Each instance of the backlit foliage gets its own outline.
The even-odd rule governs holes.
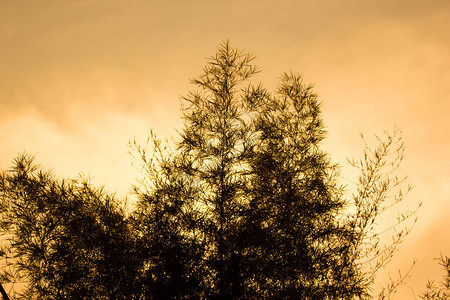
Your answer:
[[[411,219],[415,211],[405,213],[386,230],[378,231],[375,225],[383,211],[403,200],[404,195],[399,188],[403,180],[391,176],[400,164],[404,148],[398,131],[379,140],[379,146],[373,150],[367,147],[362,160],[350,162],[361,171],[353,196],[349,198],[342,185],[338,167],[320,145],[326,134],[317,95],[298,73],[285,73],[273,94],[250,80],[259,72],[251,55],[231,47],[226,41],[207,62],[202,75],[191,81],[197,87],[184,97],[183,117],[184,124],[175,143],[161,143],[152,132],[144,147],[134,140],[130,144],[130,151],[144,172],[142,180],[134,186],[134,207],[125,213],[116,197],[94,187],[85,180],[61,180],[37,167],[27,155],[18,156],[12,169],[2,172],[0,178],[0,228],[3,235],[2,261],[4,265],[1,281],[23,281],[23,293],[13,297],[25,299],[370,299],[377,272],[388,263],[400,242],[410,232],[409,224],[402,230],[399,226]],[[379,298],[386,298],[394,293],[398,283],[394,282],[380,293]],[[386,232],[394,232],[392,242],[383,244],[380,236]]]

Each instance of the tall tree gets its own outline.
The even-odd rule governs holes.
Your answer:
[[[243,215],[249,201],[244,189],[247,184],[247,158],[256,140],[250,122],[245,120],[250,117],[249,104],[255,101],[244,89],[244,82],[258,71],[251,63],[253,59],[250,55],[233,48],[226,42],[219,49],[215,57],[212,57],[204,69],[204,73],[200,78],[192,81],[199,87],[197,91],[190,94],[185,98],[189,105],[184,111],[185,126],[181,136],[180,150],[186,162],[182,171],[192,176],[203,192],[195,200],[203,207],[202,218],[199,228],[206,242],[204,259],[208,268],[213,275],[210,284],[213,288],[211,297],[223,299],[236,298],[243,295],[243,286],[246,276],[241,269],[240,262],[243,254],[238,240],[243,228]],[[257,95],[264,95],[263,91],[257,88],[252,88]]]
[[[343,230],[337,220],[337,215],[342,209],[344,204],[341,187],[337,184],[338,172],[336,165],[332,164],[327,154],[319,146],[325,132],[320,113],[320,107],[317,96],[312,90],[312,86],[303,84],[301,75],[285,73],[282,77],[276,93],[259,104],[254,129],[258,134],[258,141],[250,158],[251,174],[251,182],[249,220],[257,222],[258,238],[265,237],[259,244],[258,266],[262,272],[254,274],[260,284],[260,291],[267,298],[295,298],[314,299],[330,297],[338,293],[344,293],[341,286],[337,285],[334,270],[339,264],[340,244],[334,243]]]
[[[248,80],[259,71],[252,63],[253,57],[232,47],[226,41],[205,66],[203,75],[192,81],[198,88],[183,99],[188,103],[183,111],[185,120],[180,141],[170,157],[165,159],[149,157],[143,148],[136,146],[153,184],[143,192],[137,189],[141,206],[153,207],[141,215],[152,221],[156,212],[163,213],[176,233],[178,244],[195,245],[198,256],[187,260],[192,268],[204,272],[197,279],[202,288],[202,297],[222,299],[255,298],[297,298],[312,299],[338,297],[350,298],[361,292],[356,285],[346,286],[343,281],[344,257],[349,244],[340,242],[355,235],[342,221],[344,204],[342,188],[337,184],[339,171],[319,145],[325,133],[318,99],[311,86],[303,84],[301,75],[285,74],[276,92],[272,96],[260,85],[251,84]],[[346,260],[345,278],[351,279],[356,269],[353,261]],[[158,231],[158,222],[154,221],[147,229],[148,237]],[[154,152],[164,156],[157,140],[153,138]],[[165,199],[159,205],[156,199]]]
[[[258,71],[251,63],[253,57],[230,47],[226,42],[220,47],[216,56],[212,57],[204,69],[204,75],[192,81],[200,88],[185,97],[189,107],[184,109],[185,126],[181,133],[181,140],[172,160],[164,160],[155,167],[172,172],[163,183],[162,187],[140,196],[144,203],[152,201],[159,192],[163,192],[166,198],[172,198],[174,189],[170,189],[172,179],[179,184],[173,210],[164,212],[171,214],[169,219],[183,219],[189,222],[178,222],[177,233],[201,249],[201,254],[194,263],[196,269],[206,273],[202,277],[203,297],[224,299],[244,297],[244,279],[250,275],[245,273],[241,266],[241,260],[243,255],[240,236],[243,231],[244,214],[250,202],[245,190],[249,180],[246,168],[248,157],[256,140],[251,122],[251,103],[265,94],[260,87],[250,87],[243,91],[245,81]],[[151,180],[161,187],[160,173],[153,167],[147,173],[158,175]],[[148,215],[152,215],[162,206],[158,205]]]

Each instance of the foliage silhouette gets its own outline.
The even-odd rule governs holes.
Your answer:
[[[135,270],[138,270],[132,232],[114,198],[101,190],[93,188],[87,181],[77,180],[70,181],[58,180],[48,172],[43,172],[32,161],[31,156],[23,155],[16,159],[14,167],[0,175],[1,216],[0,227],[5,235],[3,255],[6,263],[2,277],[21,282],[26,281],[29,285],[21,297],[29,299],[127,299],[135,292],[135,287],[127,279],[136,277]]]
[[[420,297],[421,299],[432,300],[444,300],[450,298],[450,258],[446,256],[442,256],[438,259],[439,263],[445,271],[444,280],[437,286],[434,281],[430,280],[428,281],[426,286],[426,290]]]
[[[27,285],[21,297],[27,299],[351,299],[373,298],[372,287],[378,271],[387,264],[401,241],[410,232],[409,224],[403,231],[396,228],[414,217],[415,211],[406,212],[387,230],[377,231],[376,224],[383,211],[401,201],[405,195],[400,189],[402,182],[392,175],[401,162],[404,148],[399,130],[386,136],[373,151],[366,147],[363,160],[350,162],[362,173],[351,198],[340,183],[339,168],[319,146],[325,135],[318,98],[311,85],[304,84],[301,76],[294,73],[284,73],[275,92],[270,93],[260,85],[251,84],[250,79],[259,72],[251,55],[231,47],[226,41],[209,60],[199,78],[191,81],[198,87],[184,98],[186,105],[183,109],[184,126],[180,131],[180,140],[173,146],[164,144],[151,134],[145,147],[134,140],[130,142],[130,152],[140,164],[146,175],[134,186],[135,206],[129,213],[124,212],[116,198],[82,180],[57,180],[49,173],[40,171],[28,155],[19,156],[11,170],[3,172],[0,178],[1,231],[5,235],[3,257],[7,267],[1,279],[26,281]],[[381,235],[394,230],[394,241],[383,245]],[[395,291],[396,283],[378,295],[385,298]]]
[[[311,86],[303,84],[301,75],[285,73],[273,96],[261,86],[249,83],[249,79],[259,72],[252,62],[252,56],[231,47],[226,41],[208,62],[199,78],[191,81],[198,87],[183,98],[188,105],[183,109],[184,125],[174,151],[151,134],[147,147],[142,147],[135,141],[131,144],[135,157],[142,160],[142,165],[148,176],[135,190],[139,197],[138,205],[149,209],[138,209],[139,218],[149,220],[142,235],[149,237],[158,232],[156,213],[163,215],[177,237],[178,247],[185,249],[190,244],[196,256],[187,257],[189,269],[197,271],[186,273],[196,277],[195,295],[202,298],[219,299],[255,298],[262,299],[290,298],[294,299],[359,298],[370,298],[376,272],[387,264],[401,241],[409,233],[410,225],[400,231],[397,226],[411,219],[415,211],[404,213],[390,229],[377,233],[374,224],[386,209],[403,200],[405,195],[400,188],[403,181],[391,176],[399,166],[403,156],[404,148],[399,130],[386,134],[385,140],[379,138],[379,147],[372,150],[366,146],[363,159],[352,164],[360,169],[361,174],[355,194],[347,201],[343,187],[339,185],[339,169],[319,146],[325,133],[318,99]],[[383,245],[379,240],[382,233],[395,230],[394,241]],[[395,291],[396,284],[380,293],[380,298]],[[398,189],[398,194],[390,195],[391,189]]]

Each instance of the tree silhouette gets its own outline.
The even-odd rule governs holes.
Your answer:
[[[395,250],[410,228],[396,233],[394,241],[383,246],[378,242],[379,236],[373,227],[375,221],[388,206],[400,202],[404,196],[401,189],[390,204],[389,191],[401,185],[402,181],[389,176],[399,165],[404,149],[399,131],[387,135],[385,141],[379,138],[380,146],[372,152],[367,147],[363,159],[359,163],[361,174],[355,195],[348,201],[344,195],[343,187],[339,185],[339,169],[319,147],[325,133],[318,99],[311,86],[303,84],[301,75],[285,73],[275,93],[271,94],[260,85],[254,85],[249,80],[260,71],[252,64],[253,56],[231,47],[226,41],[208,62],[199,78],[191,81],[198,87],[184,98],[187,105],[183,110],[184,126],[174,150],[165,146],[152,134],[150,151],[134,142],[132,146],[148,174],[147,182],[136,188],[140,206],[148,209],[139,211],[140,218],[152,220],[141,235],[146,236],[159,235],[158,220],[167,220],[163,228],[171,228],[177,247],[195,252],[176,261],[184,264],[176,269],[195,281],[195,293],[197,297],[213,299],[261,298],[272,299],[280,298],[309,299],[369,297],[376,272],[389,261]],[[413,216],[412,212],[404,215],[390,228],[396,230],[397,226]],[[155,214],[165,215],[159,219]],[[183,271],[186,266],[190,272]]]
[[[147,219],[155,220],[149,232],[160,232],[158,223],[167,217],[155,217],[164,208],[162,215],[170,214],[163,230],[175,227],[176,244],[191,244],[202,251],[194,263],[197,269],[206,272],[201,283],[206,298],[228,299],[253,297],[260,298],[318,298],[337,293],[329,283],[334,281],[332,269],[337,265],[329,260],[339,260],[334,242],[342,230],[335,220],[336,212],[344,206],[336,180],[336,169],[318,146],[324,132],[317,97],[308,86],[303,85],[299,75],[285,74],[276,95],[272,96],[261,87],[245,84],[258,70],[251,65],[252,57],[232,48],[226,43],[220,47],[216,56],[211,58],[200,78],[192,81],[199,87],[185,98],[189,105],[184,111],[185,126],[174,159],[160,161],[159,171],[149,169],[155,189],[139,194],[142,205],[153,205],[153,209],[147,211]],[[191,255],[189,263],[194,262]]]
[[[341,182],[338,167],[319,146],[325,135],[319,100],[311,85],[304,84],[301,76],[294,73],[284,73],[275,92],[270,94],[262,85],[249,82],[259,71],[251,55],[231,47],[227,41],[220,46],[216,55],[210,58],[199,78],[192,80],[197,89],[187,94],[183,111],[184,125],[175,144],[163,143],[152,133],[145,147],[133,140],[129,148],[146,174],[134,188],[134,208],[128,213],[121,209],[116,198],[82,180],[57,180],[49,172],[42,172],[27,155],[19,156],[11,170],[1,173],[0,181],[1,229],[5,239],[2,255],[7,266],[1,279],[27,281],[22,297],[26,299],[337,299],[371,298],[376,272],[388,263],[398,245],[410,230],[398,231],[397,227],[411,218],[415,212],[407,212],[388,230],[377,231],[374,225],[382,212],[403,199],[404,192],[390,197],[390,190],[400,187],[403,181],[391,176],[399,165],[404,149],[399,131],[387,135],[373,151],[366,147],[363,160],[352,162],[361,172],[355,193],[349,198]],[[396,229],[393,242],[382,245],[380,235]],[[380,293],[380,299],[395,291],[395,284]]]
[[[135,272],[139,269],[134,252],[136,248],[133,242],[133,236],[122,212],[118,207],[115,199],[101,190],[93,188],[88,182],[79,180],[66,181],[55,179],[51,173],[42,171],[32,161],[31,156],[24,155],[17,157],[14,167],[0,175],[0,225],[3,235],[3,255],[6,266],[2,271],[2,278],[28,283],[27,289],[22,293],[24,299],[127,299],[139,290],[127,279],[136,277]]]

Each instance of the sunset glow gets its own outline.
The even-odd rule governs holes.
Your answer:
[[[262,82],[269,90],[273,90],[282,73],[290,70],[302,73],[305,81],[313,84],[320,98],[328,135],[323,145],[335,162],[342,165],[344,176],[353,174],[346,163],[346,158],[359,158],[364,145],[359,132],[370,138],[375,134],[398,127],[402,130],[406,146],[405,158],[400,172],[414,188],[405,201],[406,207],[414,208],[419,202],[424,202],[418,214],[419,220],[387,271],[395,275],[399,269],[406,273],[414,259],[418,260],[407,283],[399,292],[398,299],[412,299],[424,290],[427,279],[441,280],[442,272],[434,258],[450,252],[450,174],[450,117],[450,1],[444,1],[277,1],[121,1],[0,1],[0,8],[0,170],[8,169],[16,155],[25,152],[35,155],[38,163],[62,177],[76,177],[80,172],[92,177],[93,182],[122,197],[129,195],[131,186],[139,175],[128,152],[127,143],[132,137],[144,141],[150,129],[163,139],[175,136],[182,125],[180,109],[181,97],[194,87],[189,84],[189,79],[199,76],[208,57],[214,54],[218,45],[228,38],[232,46],[247,50],[256,56],[255,64],[263,71],[253,80]],[[379,282],[384,284],[388,278],[386,274]]]

